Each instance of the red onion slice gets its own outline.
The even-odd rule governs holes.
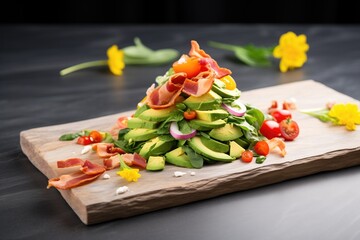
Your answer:
[[[229,105],[223,103],[222,106],[224,108],[231,114],[239,117],[244,115],[247,109],[245,105],[238,99],[233,102],[237,105],[238,105],[239,108],[235,107],[233,107]]]
[[[179,139],[184,140],[191,138],[195,136],[197,132],[193,129],[191,133],[187,134],[185,134],[180,131],[176,122],[172,122],[170,126],[170,133],[175,139]]]

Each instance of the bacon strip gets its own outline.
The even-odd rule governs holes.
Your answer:
[[[232,73],[230,69],[224,68],[219,67],[217,63],[214,59],[212,59],[210,55],[205,52],[204,50],[200,49],[200,47],[198,43],[196,41],[192,40],[191,43],[191,49],[189,53],[190,56],[192,57],[196,57],[200,58],[200,64],[205,66],[204,67],[208,70],[213,71],[216,73],[216,77],[219,78],[229,75]]]
[[[202,72],[197,76],[191,79],[186,79],[184,83],[183,92],[184,92],[190,95],[197,97],[201,96],[209,91],[212,87],[214,80],[215,75],[214,73],[210,71],[205,71],[207,72]]]
[[[64,190],[79,186],[85,184],[94,180],[100,176],[100,175],[106,171],[105,167],[93,163],[87,160],[83,163],[83,164],[79,171],[73,173],[60,176],[60,177],[49,179],[47,188],[53,187]]]
[[[93,163],[88,160],[86,160],[80,169],[80,171],[81,171],[87,175],[94,175],[104,173],[106,169],[102,166]]]
[[[106,169],[106,170],[110,170],[116,168],[120,166],[119,156],[118,154],[116,155],[106,159],[103,159],[103,163]]]
[[[135,154],[124,154],[121,156],[126,164],[129,166],[136,166],[145,169],[146,167],[146,160],[141,156],[137,153],[133,153]]]
[[[84,162],[82,159],[78,158],[68,158],[70,159],[62,160],[57,161],[57,167],[60,168],[66,168],[76,166],[81,166],[85,163]]]
[[[147,99],[147,103],[151,108],[156,109],[160,109],[167,108],[175,104],[177,99],[181,93],[184,81],[186,80],[186,73],[177,73],[173,75],[172,75],[167,83],[161,86],[159,86],[149,93],[148,92]]]
[[[49,179],[47,188],[54,187],[58,189],[65,190],[82,185],[83,185],[94,180],[99,177],[102,173],[93,175],[89,175],[82,173],[84,172],[79,171],[71,174],[65,175],[59,176],[61,177]]]
[[[266,140],[267,144],[268,143],[270,151],[272,151],[276,149],[277,148],[279,148],[280,152],[280,154],[283,158],[286,154],[285,146],[285,142],[282,139],[278,138],[273,138],[269,140]]]
[[[109,150],[114,147],[114,144],[112,143],[97,143],[94,147],[99,157],[104,158],[108,158],[117,154],[110,151]]]

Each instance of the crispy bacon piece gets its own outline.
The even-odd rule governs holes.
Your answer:
[[[112,143],[98,143],[95,145],[94,143],[93,148],[96,152],[97,152],[98,156],[102,158],[108,158],[115,155],[119,153],[125,153],[122,149],[114,147],[114,144]]]
[[[147,96],[147,103],[151,108],[156,109],[160,109],[167,108],[175,104],[177,99],[181,93],[184,81],[186,80],[186,73],[177,73],[173,75],[172,75],[167,83],[161,86],[159,86],[152,91],[149,92]]]
[[[205,71],[207,72],[202,72],[200,73],[195,77],[191,79],[186,79],[184,83],[183,89],[183,93],[184,92],[190,95],[197,97],[201,96],[208,92],[212,87],[212,83],[213,85],[215,75],[214,73],[210,71]]]
[[[231,70],[224,68],[219,67],[217,63],[214,59],[212,59],[210,55],[206,54],[204,50],[200,49],[199,45],[196,41],[192,40],[191,43],[191,49],[189,53],[190,57],[197,57],[200,59],[199,61],[202,66],[207,70],[216,72],[215,73],[217,78],[220,78],[232,74]]]
[[[285,146],[285,142],[282,139],[278,138],[273,138],[269,140],[266,140],[266,142],[267,142],[269,146],[270,152],[274,151],[277,148],[279,148],[280,152],[280,154],[283,158],[286,154]]]
[[[146,160],[141,156],[137,153],[133,153],[135,154],[124,154],[121,156],[126,164],[129,166],[136,166],[145,169],[146,167]]]
[[[83,185],[94,180],[99,177],[102,173],[91,175],[84,174],[84,173],[81,171],[66,175],[59,176],[61,177],[49,179],[47,188],[54,187],[58,189],[65,190],[76,187],[82,185]]]
[[[103,159],[103,163],[106,169],[106,170],[110,170],[116,168],[120,166],[119,156],[118,154],[116,155],[106,159]]]
[[[79,171],[73,173],[60,176],[60,177],[49,179],[47,188],[53,187],[64,190],[79,186],[85,184],[94,180],[102,174],[106,170],[104,167],[86,160],[83,164]]]
[[[78,158],[68,158],[70,159],[62,160],[57,161],[57,167],[60,168],[65,168],[77,166],[81,166],[85,163],[84,162],[82,159]]]
[[[81,171],[87,175],[94,175],[105,172],[106,169],[102,166],[93,163],[88,160],[86,160],[80,169],[80,171]]]

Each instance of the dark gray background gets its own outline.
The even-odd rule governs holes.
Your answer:
[[[125,219],[85,227],[55,189],[46,190],[47,178],[38,171],[22,153],[19,144],[19,131],[28,129],[97,117],[133,109],[155,77],[165,72],[169,66],[147,67],[126,67],[122,77],[113,76],[104,68],[95,68],[74,73],[66,77],[58,77],[59,69],[81,62],[106,58],[105,51],[113,43],[123,47],[132,44],[132,39],[137,36],[154,49],[167,47],[178,49],[181,53],[188,52],[190,39],[195,39],[220,65],[231,69],[240,89],[247,90],[309,79],[313,79],[355,98],[360,99],[360,26],[312,25],[190,25],[139,26],[135,25],[100,25],[74,26],[0,25],[0,213],[0,239],[176,239],[360,239],[360,187],[360,166],[333,172],[322,173],[251,190],[236,193]],[[279,73],[276,60],[271,68],[254,68],[242,65],[231,57],[231,53],[207,47],[207,41],[212,40],[238,44],[251,43],[268,46],[276,44],[280,35],[289,30],[307,35],[310,46],[308,63],[301,69],[285,73]]]

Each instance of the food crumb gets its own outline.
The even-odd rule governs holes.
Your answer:
[[[91,145],[87,145],[85,146],[84,146],[81,152],[81,154],[85,154],[89,152],[92,148],[92,146]]]
[[[108,174],[104,174],[103,177],[103,179],[110,179],[110,175]]]
[[[116,194],[119,195],[124,193],[128,191],[130,189],[126,186],[121,186],[123,187],[119,187],[116,191]]]
[[[191,176],[195,176],[196,174],[197,173],[193,171],[191,172],[190,173]]]
[[[175,171],[174,174],[175,177],[181,177],[185,175],[187,174],[184,172],[179,171]]]

